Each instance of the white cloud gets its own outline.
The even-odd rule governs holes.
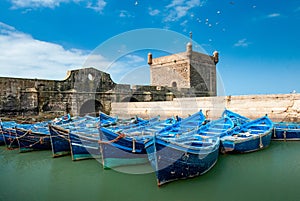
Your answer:
[[[176,21],[187,15],[189,10],[190,11],[193,8],[198,6],[202,6],[205,2],[206,1],[194,0],[185,1],[183,0],[173,0],[171,3],[166,6],[166,11],[168,14],[165,18],[164,20],[167,22],[170,21]]]
[[[125,58],[129,64],[134,64],[143,62],[141,63],[146,64],[145,59],[142,57],[136,55],[130,54],[128,55],[126,55]]]
[[[33,78],[48,79],[63,79],[65,76],[67,71],[71,69],[76,69],[84,67],[94,67],[98,69],[102,66],[108,65],[109,62],[104,58],[99,55],[89,55],[89,51],[74,49],[66,49],[58,44],[37,40],[28,34],[17,31],[15,28],[0,22],[0,76]]]
[[[236,47],[248,47],[251,43],[246,40],[248,39],[245,38],[240,40],[239,40],[233,45]]]
[[[88,2],[87,7],[88,8],[89,8],[97,12],[102,13],[104,9],[104,7],[105,7],[107,3],[103,0],[99,0],[96,2]]]
[[[279,13],[273,13],[268,15],[267,14],[267,18],[271,18],[280,17],[282,15]]]
[[[107,3],[103,0],[91,0],[87,1],[83,0],[10,0],[10,1],[12,5],[12,9],[15,9],[26,8],[25,12],[28,12],[32,10],[30,9],[42,8],[40,7],[49,8],[53,8],[58,7],[62,4],[60,3],[81,3],[85,4],[85,7],[89,9],[91,9],[97,12],[102,13]]]
[[[188,21],[189,20],[185,20],[181,23],[179,24],[184,27],[187,25]]]
[[[158,9],[154,9],[154,10],[151,8],[149,8],[149,15],[154,16],[158,15],[160,12]]]
[[[45,7],[52,8],[60,6],[61,3],[67,3],[71,1],[75,1],[78,2],[78,0],[10,0],[12,4],[12,8],[14,9],[23,8],[32,8]]]
[[[119,16],[119,17],[123,18],[127,18],[134,17],[130,14],[131,13],[125,10],[121,10]]]

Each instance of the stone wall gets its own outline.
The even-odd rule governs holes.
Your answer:
[[[64,113],[69,112],[75,115],[80,114],[81,107],[87,102],[96,110],[110,111],[110,105],[111,99],[109,98],[111,93],[105,94],[114,88],[116,84],[111,80],[110,75],[93,68],[84,68],[86,69],[81,69],[69,71],[66,80],[50,80],[34,79],[12,78],[0,77],[0,116],[21,115],[36,115],[40,113],[54,112],[55,113]]]
[[[207,92],[211,96],[216,96],[216,66],[213,60],[210,56],[196,52],[192,52],[191,58],[190,79],[191,86],[195,88],[198,91],[203,92]]]
[[[178,53],[180,54],[176,54],[152,59],[152,62],[150,66],[151,80],[151,85],[158,86],[178,87],[181,88],[190,88],[190,73],[189,68],[190,70],[189,64],[190,66],[186,53]]]
[[[193,97],[197,95],[193,88],[183,88],[159,86],[137,85],[130,87],[130,85],[114,83],[108,74],[93,68],[85,68],[83,69],[73,70],[68,72],[66,79],[62,80],[52,80],[30,79],[0,77],[0,117],[18,115],[39,115],[53,113],[59,114],[70,113],[73,115],[83,115],[89,113],[98,113],[100,110],[106,113],[111,112],[111,102],[142,102],[161,101],[172,100],[176,97]]]
[[[192,44],[188,43],[186,48],[186,52],[161,57],[157,58],[153,58],[151,53],[148,54],[148,63],[150,66],[151,81],[151,85],[158,86],[162,86],[184,88],[192,88],[197,91],[196,96],[216,96],[216,64],[218,61],[218,55],[211,56],[197,52],[192,51]]]
[[[274,121],[300,121],[300,94],[275,94],[273,95],[254,95],[236,96],[214,97],[181,98],[176,98],[172,101],[158,102],[147,102],[125,103],[112,103],[112,108],[111,115],[127,118],[136,115],[146,118],[152,117],[158,115],[162,118],[166,118],[178,115],[182,117],[186,117],[191,114],[192,114],[201,109],[207,118],[214,119],[220,117],[224,109],[226,108],[252,119],[260,117],[266,114]]]

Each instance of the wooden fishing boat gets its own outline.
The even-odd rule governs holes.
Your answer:
[[[18,142],[18,146],[20,150],[20,152],[25,152],[39,150],[51,150],[52,147],[51,142],[51,138],[50,133],[48,127],[49,124],[60,125],[70,125],[70,123],[74,124],[78,119],[78,117],[75,117],[71,118],[70,115],[68,115],[49,121],[38,122],[33,124],[26,125],[20,124],[15,125],[16,138]]]
[[[143,164],[148,162],[147,155],[144,145],[144,141],[152,137],[154,133],[159,131],[165,127],[173,124],[179,120],[179,119],[170,118],[162,121],[157,121],[157,118],[154,118],[146,124],[138,124],[137,126],[125,129],[115,131],[117,130],[106,128],[99,128],[100,141],[99,141],[101,149],[103,167],[106,169],[121,166],[134,165],[139,164]]]
[[[3,145],[5,145],[4,138],[2,134],[0,136],[0,146]]]
[[[185,179],[198,176],[203,174],[209,171],[216,163],[218,158],[219,153],[220,137],[209,137],[198,135],[199,134],[193,135],[183,135],[178,137],[168,138],[162,137],[158,135],[153,137],[153,138],[145,143],[145,145],[148,155],[149,160],[155,172],[157,178],[157,182],[158,186],[162,185],[169,182],[180,179]]]
[[[83,117],[73,117],[71,122],[64,124],[61,125],[49,124],[48,127],[50,134],[52,150],[53,157],[58,157],[67,155],[71,154],[70,144],[69,135],[71,129],[74,129],[82,127],[89,127],[93,126],[95,127],[98,123],[97,118],[90,116],[87,115]]]
[[[174,133],[174,129],[167,129],[173,133],[170,136],[165,133],[162,135],[159,133],[151,140],[145,144],[149,160],[156,174],[157,182],[159,186],[165,183],[180,179],[184,179],[197,176],[203,174],[213,167],[217,160],[219,151],[220,139],[221,136],[225,136],[233,129],[234,125],[233,121],[228,117],[224,117],[219,119],[211,121],[197,128],[190,131],[182,130],[177,130],[177,134]]]
[[[157,135],[164,137],[174,137],[183,133],[189,132],[194,130],[195,131],[199,129],[200,127],[204,125],[208,122],[205,117],[201,110],[192,115],[181,120],[172,125],[166,127],[158,132]]]
[[[75,161],[87,159],[97,159],[101,157],[100,149],[98,141],[99,141],[99,136],[97,127],[93,128],[83,128],[71,130],[69,134],[71,152],[72,160]]]
[[[274,125],[273,131],[272,140],[287,141],[296,141],[300,140],[300,123],[284,122],[275,122]]]
[[[48,126],[50,134],[51,144],[51,146],[53,157],[58,157],[68,155],[71,153],[70,147],[69,136],[69,130],[64,128],[63,127],[50,124]]]
[[[51,146],[50,135],[48,130],[47,127],[31,127],[30,129],[26,129],[18,127],[15,128],[16,132],[16,138],[18,142],[20,153],[25,152],[37,150],[51,150]]]
[[[257,119],[241,125],[242,126],[236,126],[228,135],[221,137],[221,152],[223,153],[230,152],[243,153],[256,151],[267,147],[270,143],[272,134],[273,126],[273,122],[269,119],[267,115]]]
[[[235,126],[239,126],[252,120],[248,118],[232,111],[227,109],[225,109],[222,115],[223,117],[227,116],[228,117],[233,121],[234,125]]]
[[[73,119],[70,123],[57,126],[52,124],[48,126],[50,131],[53,157],[57,157],[66,155],[71,154],[73,160],[79,160],[86,159],[95,158],[98,152],[99,146],[98,144],[93,144],[93,142],[98,141],[98,128],[99,122],[102,127],[122,126],[120,125],[127,126],[131,123],[144,121],[143,119],[135,117],[128,119],[120,119],[112,117],[101,112],[98,118],[92,117],[87,115],[81,118]],[[92,143],[96,151],[94,155],[90,153],[94,151],[90,148]],[[96,136],[88,136],[92,133],[96,133]],[[87,149],[85,147],[85,146],[90,147]],[[91,139],[91,142],[87,141]],[[72,136],[70,140],[70,135]]]
[[[16,129],[15,131],[15,126],[18,125],[15,121],[11,121],[3,122],[1,120],[0,125],[0,131],[5,144],[8,149],[14,149],[19,148],[19,145],[16,136],[17,138]],[[31,124],[22,124],[23,127],[31,128]]]
[[[231,132],[234,127],[234,122],[229,117],[225,116],[216,120],[211,121],[206,124],[202,126],[196,131],[193,133],[200,135],[202,135],[208,137],[223,137],[227,135]]]

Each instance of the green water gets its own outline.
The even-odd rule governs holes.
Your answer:
[[[274,201],[295,201],[300,200],[300,142],[272,142],[270,147],[264,150],[254,153],[239,155],[221,155],[216,165],[207,174],[192,179],[176,181],[163,186],[158,189],[154,173],[142,174],[127,174],[112,170],[103,170],[101,165],[95,160],[89,160],[72,162],[70,157],[53,158],[50,151],[33,152],[20,154],[17,150],[13,151],[8,150],[4,147],[0,147],[0,200],[3,201],[55,201],[82,200],[91,201],[95,200],[102,201],[109,201],[113,200],[120,201],[156,201],[161,200],[184,201],[196,200],[199,201],[224,201],[231,200],[243,201],[252,200],[263,201],[267,200]]]

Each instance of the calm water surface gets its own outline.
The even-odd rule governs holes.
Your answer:
[[[229,200],[236,201],[264,201],[268,200],[273,201],[295,201],[300,200],[300,142],[272,142],[270,147],[264,150],[254,153],[238,155],[221,155],[216,165],[207,174],[191,179],[178,181],[170,183],[158,188],[156,184],[156,179],[154,173],[142,174],[129,174],[123,173],[113,170],[103,170],[101,165],[95,160],[89,160],[73,162],[69,156],[60,158],[53,159],[50,151],[33,152],[20,154],[17,150],[12,151],[8,150],[4,147],[0,147],[0,201],[50,201],[70,200],[79,201],[83,200],[90,201],[96,200],[101,201],[144,201],[158,201],[162,200],[183,201],[189,201],[193,200],[202,201],[225,201]],[[142,167],[130,167],[133,168],[151,168],[148,166]]]

